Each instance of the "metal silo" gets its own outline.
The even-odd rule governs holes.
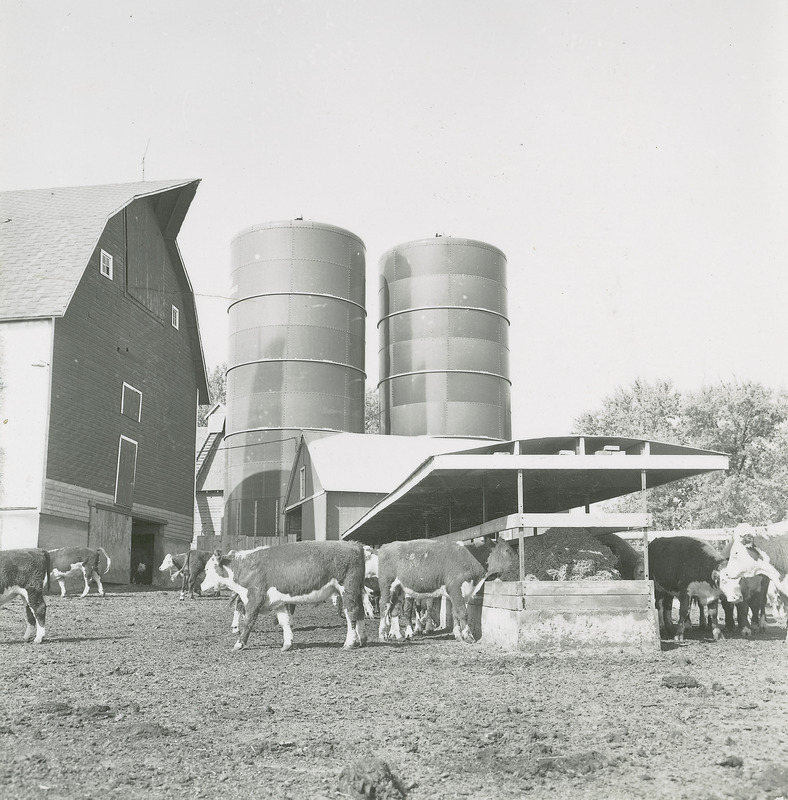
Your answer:
[[[380,260],[379,385],[381,434],[479,437],[497,439],[511,439],[511,422],[506,273],[506,256],[498,248],[475,240],[438,237],[401,244],[385,253]]]
[[[233,535],[282,535],[283,501],[302,430],[363,432],[365,396],[365,245],[357,236],[344,229],[325,224],[296,220],[261,224],[242,231],[232,240],[227,389],[225,515],[224,532]]]

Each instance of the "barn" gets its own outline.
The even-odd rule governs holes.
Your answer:
[[[0,547],[102,546],[113,556],[109,582],[129,582],[132,554],[151,563],[171,549],[186,549],[192,539],[194,508],[194,464],[197,405],[209,403],[206,373],[193,293],[176,240],[200,181],[196,179],[5,192],[0,195],[0,399],[2,406],[2,457],[0,461]]]

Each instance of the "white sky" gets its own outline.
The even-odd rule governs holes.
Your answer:
[[[229,241],[247,226],[299,216],[349,229],[365,241],[367,258],[367,372],[369,386],[377,383],[377,260],[390,247],[439,233],[489,242],[507,254],[514,437],[567,433],[577,415],[598,406],[604,396],[637,378],[670,378],[683,390],[734,377],[787,388],[788,302],[788,2],[685,0],[681,2],[396,0],[316,0],[276,2],[0,0],[0,190],[141,181],[143,153],[147,180],[198,178],[202,181],[178,240],[197,298],[203,344],[209,369],[226,359]]]

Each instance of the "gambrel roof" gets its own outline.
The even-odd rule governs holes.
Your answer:
[[[162,181],[1,192],[0,200],[0,320],[27,319],[63,316],[109,219],[138,198],[162,194],[157,211],[164,239],[174,242],[198,185],[198,180]]]
[[[193,291],[177,245],[176,239],[200,181],[196,180],[171,180],[118,184],[0,192],[0,321],[8,321],[63,317],[109,220],[136,200],[155,196],[155,212],[162,235],[183,286],[193,320],[197,319]],[[189,329],[200,397],[207,401],[208,393],[204,359],[197,322]]]

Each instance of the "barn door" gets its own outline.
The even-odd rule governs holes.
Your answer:
[[[119,583],[124,584],[129,582],[131,554],[131,538],[132,520],[131,516],[93,505],[91,505],[88,538],[88,547],[95,548],[101,547],[109,554],[112,563],[109,572],[101,578],[109,583]],[[101,565],[103,570],[104,566],[102,558]]]

